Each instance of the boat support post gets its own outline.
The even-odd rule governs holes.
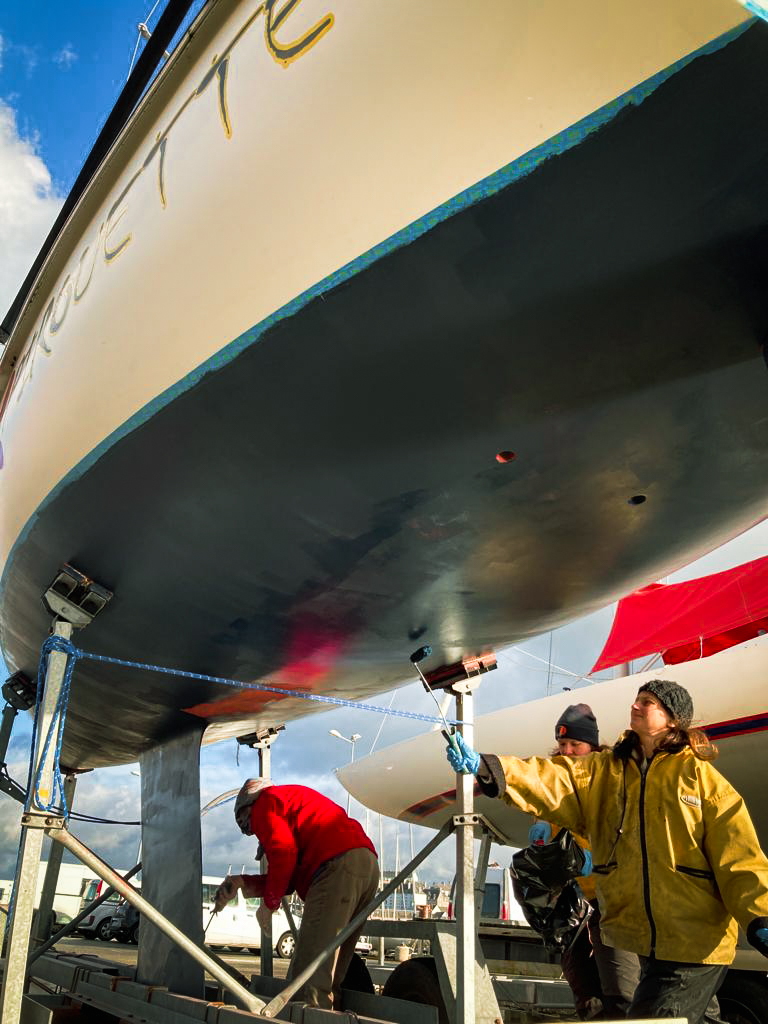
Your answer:
[[[27,795],[24,813],[21,820],[22,834],[15,875],[13,909],[8,925],[8,939],[0,1009],[0,1020],[5,1024],[19,1024],[22,1000],[27,978],[26,968],[38,874],[45,832],[50,825],[63,825],[64,819],[52,813],[34,809],[31,791]],[[55,754],[55,744],[51,743],[45,751],[45,742],[61,692],[68,656],[65,652],[53,651],[49,656],[43,694],[40,706],[32,762],[33,768],[31,779],[38,779],[38,791],[47,798],[53,790]],[[73,627],[69,622],[56,620],[52,634],[70,641]]]
[[[237,742],[242,745],[246,745],[258,751],[259,771],[258,778],[271,779],[271,747],[280,732],[285,730],[284,724],[277,727],[268,727],[242,737],[238,737]],[[271,927],[268,931],[261,926],[260,933],[260,953],[261,975],[269,977],[274,977],[273,955],[274,951],[274,940]],[[260,863],[261,874],[266,875],[268,868],[266,856],[262,856]],[[292,918],[289,911],[288,920],[292,926]]]
[[[63,854],[63,847],[57,844],[52,844],[49,853],[43,885],[40,897],[35,926],[31,939],[37,944],[42,943],[50,937],[53,923],[53,907]],[[64,795],[66,807],[71,810],[77,781],[75,774],[67,774],[64,783]]]
[[[456,831],[456,872],[457,882],[456,913],[458,930],[457,957],[457,980],[456,1018],[457,1024],[475,1024],[475,890],[473,846],[474,840],[474,775],[458,773],[456,777],[456,791],[459,814],[455,817]],[[471,690],[471,681],[456,683],[451,687],[456,697],[456,720],[460,723],[459,729],[469,747],[473,746],[474,730],[473,697]]]
[[[190,718],[188,722],[179,722],[177,734],[158,743],[140,754],[142,892],[145,899],[199,947],[204,941],[201,907],[202,887],[202,847],[200,823],[200,746],[205,724]],[[204,973],[200,966],[147,917],[140,918],[136,978],[139,983],[166,986],[175,993],[201,999],[204,994]]]
[[[476,993],[477,989],[476,960],[480,966],[483,957],[477,950],[476,919],[481,908],[488,854],[491,845],[483,846],[478,881],[476,886],[473,854],[475,829],[482,826],[482,819],[474,812],[474,774],[456,773],[456,800],[458,813],[453,817],[456,839],[456,889],[457,949],[455,1017],[457,1024],[475,1024],[477,1017]],[[430,690],[443,689],[455,697],[455,717],[460,733],[471,748],[474,738],[474,703],[473,692],[479,685],[483,674],[496,668],[496,656],[490,653],[467,657],[454,664],[429,671],[421,679]]]

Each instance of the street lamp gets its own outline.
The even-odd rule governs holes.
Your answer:
[[[351,748],[350,765],[354,762],[355,743],[362,738],[360,734],[353,733],[351,737],[346,737],[337,730],[333,729],[329,730],[329,734],[346,742],[351,744]],[[350,807],[351,795],[348,790],[347,801],[347,815],[350,811]]]

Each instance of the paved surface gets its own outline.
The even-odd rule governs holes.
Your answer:
[[[115,963],[135,965],[138,947],[134,945],[119,943],[114,940],[105,942],[77,937],[63,939],[54,947],[53,952],[81,955],[97,956]],[[218,949],[214,950],[227,962],[246,975],[260,972],[260,956],[246,953]],[[290,961],[273,957],[274,977],[285,978]]]

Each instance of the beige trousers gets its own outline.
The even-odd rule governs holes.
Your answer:
[[[290,966],[289,977],[297,976],[375,896],[379,880],[379,870],[377,857],[368,848],[359,848],[347,852],[325,863],[314,876],[308,891],[294,955]],[[362,932],[362,928],[350,937],[325,960],[295,998],[324,1009],[340,1008],[340,987],[351,961],[357,940]]]

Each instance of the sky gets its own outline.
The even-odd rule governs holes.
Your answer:
[[[140,0],[72,0],[63,6],[46,0],[4,0],[0,12],[0,317],[8,309],[127,76],[137,41],[137,22],[147,19],[154,5]],[[477,690],[476,711],[479,715],[565,688],[578,689],[607,637],[614,611],[611,607],[498,655],[499,667]],[[351,745],[328,734],[334,728],[346,736],[360,734],[356,754],[407,738],[424,728],[416,723],[343,708],[291,723],[273,748],[273,776],[276,781],[309,784],[346,806],[346,795],[333,773],[350,759]],[[139,781],[136,764],[91,772],[80,779],[74,808],[89,814],[131,822],[139,817]],[[208,813],[202,822],[204,873],[214,875],[254,865],[255,845],[236,830],[230,803]],[[231,741],[201,750],[202,804],[257,772],[257,755]],[[763,524],[668,579],[673,582],[720,570],[765,554],[768,549],[768,523]],[[137,827],[77,824],[72,830],[113,865],[126,869],[135,863],[139,836]],[[0,878],[11,878],[16,858],[19,809],[8,797],[0,796]],[[11,776],[26,780],[31,730],[28,717],[17,717],[8,757]],[[433,713],[435,707],[417,683],[376,699],[380,706]],[[406,826],[384,821],[383,866],[391,871],[398,855],[404,864],[411,846]],[[427,862],[421,878],[449,879],[453,872],[451,846],[446,844]],[[417,827],[413,837],[417,850],[432,834]],[[353,802],[351,811],[365,824],[366,810]],[[378,847],[379,821],[370,821],[371,834]],[[494,852],[501,863],[509,863],[511,850]],[[150,29],[155,25],[163,3],[149,19]],[[564,707],[575,699],[564,694]]]

